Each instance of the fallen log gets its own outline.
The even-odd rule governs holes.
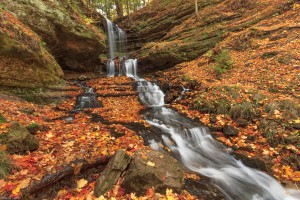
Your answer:
[[[88,169],[102,165],[106,165],[109,161],[109,157],[104,157],[97,159],[91,163],[84,159],[79,159],[71,162],[60,170],[53,174],[49,174],[44,176],[41,180],[33,182],[32,184],[25,188],[21,191],[23,196],[26,195],[33,194],[42,189],[53,184],[54,184],[67,176],[72,175],[76,175],[79,171],[84,171]],[[78,172],[78,170],[78,166],[80,166],[80,168]]]

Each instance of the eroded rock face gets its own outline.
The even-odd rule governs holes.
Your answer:
[[[172,189],[175,191],[180,191],[183,185],[183,171],[178,161],[169,155],[165,153],[159,151],[147,150],[140,150],[142,151],[137,151],[133,157],[128,170],[124,177],[123,186],[127,192],[135,192],[139,195],[142,195],[148,188],[154,187],[155,191],[161,193],[165,193],[166,189]]]
[[[37,138],[33,135],[24,127],[18,122],[13,122],[10,128],[8,133],[0,137],[0,139],[1,143],[6,145],[6,151],[11,154],[18,153],[24,153],[27,151],[32,151],[36,150],[39,146],[39,142]]]
[[[5,9],[14,13],[18,18],[22,22],[36,32],[41,37],[43,41],[42,43],[48,47],[50,51],[62,68],[80,71],[85,71],[97,68],[101,64],[98,58],[99,54],[105,51],[105,47],[104,43],[105,39],[103,32],[87,22],[84,22],[84,17],[80,18],[79,16],[85,14],[81,13],[77,13],[81,10],[77,7],[81,6],[77,0],[67,1],[34,0],[18,0],[14,1],[8,0],[2,0],[0,4]]]
[[[40,39],[37,35],[10,13],[0,9],[0,81],[0,85],[8,86],[27,87],[44,87],[50,85],[55,85],[61,82],[61,78],[63,77],[63,71],[51,54],[44,48]]]

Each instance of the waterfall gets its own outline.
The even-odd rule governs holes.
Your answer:
[[[298,190],[285,189],[272,177],[255,169],[245,166],[241,161],[237,160],[226,152],[226,147],[212,137],[208,129],[203,127],[199,127],[194,123],[179,114],[171,109],[164,107],[163,99],[164,95],[157,85],[153,84],[142,79],[136,79],[138,82],[138,90],[140,99],[145,105],[152,108],[145,114],[147,122],[151,125],[158,128],[162,131],[162,141],[185,166],[192,171],[210,177],[218,188],[225,194],[227,199],[242,200],[295,200],[300,199],[300,194]],[[158,142],[153,139],[150,142],[152,148],[159,150],[160,146]]]
[[[109,58],[111,59],[115,58],[116,44],[116,35],[114,29],[114,24],[108,19],[106,19],[107,29],[108,42],[109,50]]]
[[[126,32],[113,23],[108,19],[106,19],[106,29],[108,41],[109,55],[109,59],[107,63],[107,73],[108,77],[112,77],[116,75],[116,74],[121,75],[123,75],[123,70],[121,69],[125,67],[122,64],[121,60],[125,59],[124,55],[126,49],[125,49],[127,42],[127,37]],[[118,58],[119,63],[118,64],[114,63],[116,58]],[[118,69],[117,73],[116,69]]]
[[[137,59],[129,59],[125,61],[125,68],[126,76],[131,77],[137,77]]]

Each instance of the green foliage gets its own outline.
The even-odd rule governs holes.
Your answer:
[[[5,152],[1,150],[0,151],[0,179],[4,179],[7,175],[7,174],[11,172],[13,166],[11,161],[8,158]]]
[[[1,114],[0,115],[0,123],[2,123],[6,122],[6,121],[5,117]]]
[[[40,126],[38,123],[33,123],[29,124],[26,128],[29,129],[41,127]]]
[[[212,57],[215,62],[214,66],[213,67],[217,74],[217,76],[220,76],[229,69],[231,68],[233,63],[232,63],[231,59],[226,50],[221,50],[221,52],[215,56],[212,56]]]
[[[183,75],[181,78],[182,80],[187,82],[191,83],[195,82],[195,80],[186,75]]]
[[[253,119],[256,115],[256,114],[255,110],[253,106],[250,102],[246,102],[247,101],[231,106],[229,113],[230,116],[234,119],[238,119],[240,118],[249,120]]]

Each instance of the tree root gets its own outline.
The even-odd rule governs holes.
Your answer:
[[[25,187],[22,191],[22,196],[33,194],[42,189],[53,184],[69,175],[75,175],[80,171],[82,171],[102,165],[106,165],[109,161],[109,157],[103,157],[96,160],[92,163],[88,162],[87,160],[83,159],[76,160],[71,162],[60,170],[53,174],[49,174],[44,176],[40,181],[33,182],[31,185],[26,188]],[[78,168],[79,165],[79,170]]]

